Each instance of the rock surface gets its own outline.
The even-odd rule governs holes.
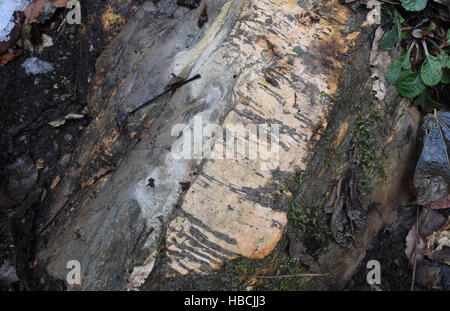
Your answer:
[[[231,260],[242,256],[255,259],[263,258],[272,253],[282,238],[288,223],[288,184],[300,170],[308,170],[312,164],[322,169],[326,154],[317,153],[313,147],[323,137],[335,106],[344,77],[346,67],[358,50],[367,50],[367,26],[364,14],[354,15],[337,1],[213,0],[207,2],[209,21],[199,30],[197,23],[202,7],[195,10],[175,6],[173,1],[146,2],[98,61],[96,81],[89,104],[93,119],[72,159],[71,167],[52,198],[52,212],[57,224],[42,227],[49,237],[39,254],[39,261],[52,276],[65,280],[68,260],[77,260],[81,263],[82,285],[73,285],[71,289],[122,290],[134,268],[158,257],[153,270],[166,278],[194,275],[209,275]],[[320,262],[337,279],[347,279],[350,267],[333,268],[331,257],[351,258],[353,266],[361,256],[348,255],[348,251],[334,244]],[[127,114],[165,90],[173,74],[187,79],[200,73],[201,78],[161,97],[136,113]],[[232,126],[246,128],[250,133],[236,140],[224,140],[220,131],[210,131],[216,126],[227,129],[227,138]],[[354,122],[354,116],[349,115],[348,123],[332,124],[340,129],[336,146],[348,147],[349,124]],[[381,226],[382,220],[365,232],[365,248]],[[259,142],[258,157],[252,157],[251,149],[242,149],[248,140],[250,146]],[[325,198],[329,180],[322,179],[320,191],[313,195]],[[371,99],[371,88],[359,87],[356,95]],[[400,121],[390,116],[384,121],[387,128],[393,130]],[[259,125],[259,138],[251,135],[252,125]],[[353,70],[364,77],[360,85],[368,85],[371,79]],[[104,167],[112,168],[107,174],[95,174]],[[344,115],[350,109],[338,107]],[[184,153],[188,144],[192,152]],[[389,197],[379,200],[383,205]]]

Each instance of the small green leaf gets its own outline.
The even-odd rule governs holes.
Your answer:
[[[431,55],[427,53],[426,58],[422,66],[420,71],[420,75],[425,85],[429,86],[433,86],[437,84],[441,80],[442,76],[442,71],[441,62],[438,58]]]
[[[402,33],[400,29],[401,25],[404,21],[403,17],[399,14],[397,10],[394,7],[394,25],[391,31],[386,32],[381,41],[379,47],[380,50],[386,50],[395,48],[400,42],[401,41]]]
[[[420,77],[419,72],[410,72],[403,75],[397,80],[396,87],[398,92],[402,97],[409,98],[413,98],[421,94],[425,90],[425,86]]]
[[[436,28],[436,24],[433,22],[431,22],[431,23],[427,29],[430,33],[431,32],[435,30]]]
[[[190,38],[194,38],[195,36],[195,34],[191,33],[190,33],[186,35]]]
[[[380,43],[379,48],[381,50],[387,50],[392,49],[401,41],[398,39],[398,35],[393,29],[385,33],[385,34]]]
[[[430,97],[427,90],[426,90],[420,94],[420,95],[414,102],[416,106],[420,106],[423,110],[427,110],[435,108],[437,108],[439,104]]]
[[[442,50],[441,51],[442,58],[441,62],[441,66],[443,69],[446,68],[450,68],[450,57],[447,53]]]
[[[449,44],[450,46],[450,27],[447,32],[447,34],[446,38],[447,44]]]
[[[408,11],[421,11],[425,8],[427,4],[427,0],[401,0],[402,6]]]
[[[387,81],[392,84],[395,84],[400,77],[403,69],[407,72],[411,72],[410,56],[413,45],[411,45],[411,46],[407,52],[406,55],[400,57],[396,60],[393,62],[389,64],[385,72],[385,76]]]
[[[22,37],[25,39],[30,39],[31,37],[31,28],[32,28],[31,24],[25,24],[27,25],[23,26],[22,31]]]
[[[446,84],[450,84],[450,69],[444,69],[443,72],[443,74],[440,82]]]
[[[405,29],[401,30],[401,40],[402,40],[406,39],[409,35],[410,31],[408,29]]]

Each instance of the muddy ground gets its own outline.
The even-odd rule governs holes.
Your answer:
[[[36,270],[34,241],[39,237],[36,228],[47,220],[48,212],[48,200],[55,182],[65,169],[72,151],[90,120],[88,115],[78,120],[70,120],[59,128],[50,127],[49,122],[59,119],[70,113],[81,113],[87,104],[89,91],[95,72],[95,61],[142,1],[137,0],[121,1],[111,1],[112,6],[101,0],[81,1],[82,15],[85,17],[81,26],[71,25],[62,26],[66,11],[60,8],[51,19],[39,26],[41,32],[53,38],[53,46],[45,48],[40,52],[22,51],[22,55],[0,68],[0,122],[0,188],[7,184],[10,172],[7,168],[23,155],[27,155],[35,165],[39,165],[39,183],[42,188],[37,202],[27,211],[12,221],[8,221],[5,210],[0,210],[0,265],[7,260],[15,265],[20,280],[12,284],[10,290],[65,289],[64,283],[47,277],[44,272]],[[406,207],[399,207],[399,220],[393,225],[381,232],[372,244],[358,271],[346,287],[347,290],[409,290],[411,286],[412,270],[408,263],[404,250],[406,236],[415,220],[417,206],[412,204]],[[442,275],[439,282],[427,281],[422,270],[418,268],[416,289],[450,289],[450,267],[445,265],[439,265]],[[36,56],[55,65],[55,71],[43,75],[27,76],[21,65],[25,59],[32,56]],[[366,263],[373,259],[379,260],[382,266],[382,285],[377,288],[369,286],[366,281]],[[448,88],[441,90],[441,102],[450,102],[450,93]],[[122,19],[108,19],[108,12],[122,16]],[[424,266],[437,266],[435,262],[425,261]]]

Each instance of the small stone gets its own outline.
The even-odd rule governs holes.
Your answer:
[[[69,162],[71,157],[71,155],[72,154],[68,153],[64,155],[63,155],[59,162],[62,166],[66,166]]]
[[[70,141],[72,140],[72,135],[70,134],[66,134],[65,136],[65,140],[69,142]]]

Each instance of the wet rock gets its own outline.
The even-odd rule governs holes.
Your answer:
[[[82,284],[71,289],[124,289],[127,283],[134,288],[142,284],[145,276],[154,274],[158,283],[211,275],[233,259],[240,257],[260,259],[272,253],[282,238],[288,223],[287,203],[278,194],[298,171],[309,168],[314,158],[312,145],[321,138],[334,106],[334,100],[347,62],[338,55],[351,55],[362,43],[357,40],[365,18],[350,21],[348,12],[331,1],[277,1],[277,6],[271,1],[207,0],[209,22],[198,32],[198,15],[181,7],[173,7],[174,1],[159,1],[155,11],[153,3],[146,2],[97,62],[97,72],[89,102],[89,109],[94,117],[72,157],[69,170],[56,189],[51,213],[58,215],[58,225],[49,229],[47,246],[41,246],[38,262],[45,262],[51,276],[65,280],[67,261],[78,260],[82,268]],[[386,119],[387,129],[395,128],[390,144],[396,157],[391,169],[400,175],[410,153],[412,138],[400,138],[408,124],[414,136],[415,123],[410,120],[408,106],[401,106],[398,120]],[[340,257],[348,263],[333,268],[338,254],[333,247],[328,253],[329,259],[319,263],[337,279],[346,277],[357,260],[346,252]],[[383,222],[375,213],[367,215],[369,226],[359,236],[358,252],[362,253]],[[135,109],[165,90],[173,74],[185,79],[200,74],[201,78],[165,94],[140,110]],[[115,162],[114,170],[98,182],[75,192],[77,179],[88,180],[106,162]],[[227,143],[226,138],[235,131],[231,128],[246,128],[251,133],[251,125],[259,126],[259,136],[246,135]],[[121,129],[132,126],[138,138],[130,142]],[[377,201],[388,211],[394,192]],[[254,146],[260,143],[259,157],[253,158],[245,143]],[[125,124],[117,125],[118,111],[129,112]],[[399,185],[400,177],[394,176],[385,183]],[[154,265],[146,261],[155,251],[158,257]],[[309,52],[300,56],[292,50],[296,47]],[[197,33],[186,49],[187,36]],[[324,154],[317,156],[321,163],[316,167],[323,168]],[[234,149],[227,154],[223,149],[230,143]],[[193,138],[200,136],[202,144],[192,143]],[[352,118],[345,107],[342,113]],[[356,216],[348,211],[347,218]],[[325,196],[323,189],[318,195]]]
[[[385,158],[383,164],[387,177],[380,180],[375,179],[370,193],[364,197],[365,207],[367,214],[367,225],[364,230],[355,235],[356,248],[352,250],[347,250],[337,245],[331,245],[328,251],[319,258],[323,271],[328,271],[333,277],[334,283],[333,287],[342,288],[355,272],[365,256],[367,249],[380,229],[393,223],[396,219],[398,206],[403,206],[411,199],[406,181],[411,180],[412,175],[407,172],[413,172],[416,162],[415,155],[417,151],[416,140],[420,122],[420,113],[406,101],[401,101],[395,109],[390,137],[379,137],[386,140]],[[388,95],[385,101],[391,101],[392,97]]]

